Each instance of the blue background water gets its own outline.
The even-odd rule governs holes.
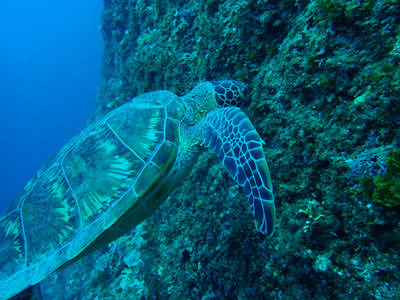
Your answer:
[[[20,191],[46,160],[71,138],[86,126],[87,119],[93,113],[97,86],[100,75],[101,54],[103,49],[100,28],[102,1],[98,0],[44,0],[28,1],[2,0],[0,4],[0,123],[0,211],[3,211],[8,204]]]

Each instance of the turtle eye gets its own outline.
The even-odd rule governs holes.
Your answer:
[[[250,100],[248,91],[248,87],[245,83],[237,81],[227,80],[221,81],[214,81],[210,82],[214,85],[215,94],[215,98],[217,103],[220,107],[228,107],[232,106],[241,107],[250,105]]]

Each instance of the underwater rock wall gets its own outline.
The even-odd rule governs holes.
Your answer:
[[[188,179],[162,206],[155,214],[129,234],[83,260],[55,273],[42,284],[43,298],[61,299],[385,299],[400,297],[400,217],[400,164],[399,133],[400,111],[400,5],[398,1],[300,1],[152,1],[104,0],[103,27],[105,49],[103,65],[103,80],[99,87],[96,115],[100,116],[143,92],[166,89],[182,95],[203,80],[234,79],[249,83],[253,101],[248,114],[266,143],[265,150],[275,191],[277,211],[277,226],[274,238],[267,240],[255,229],[252,216],[244,196],[212,154],[203,154]]]

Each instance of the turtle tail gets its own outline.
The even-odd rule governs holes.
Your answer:
[[[236,107],[229,107],[215,110],[209,113],[203,121],[203,141],[204,145],[214,152],[218,157],[234,180],[243,188],[257,223],[257,229],[269,237],[273,234],[275,221],[275,209],[273,191],[268,167],[262,147],[262,140],[249,119],[241,109]]]

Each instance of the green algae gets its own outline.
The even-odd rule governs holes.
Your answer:
[[[362,185],[365,193],[369,198],[371,198],[379,205],[390,208],[400,206],[400,148],[396,148],[389,152],[386,159],[387,171],[384,175],[366,176],[360,179]]]

